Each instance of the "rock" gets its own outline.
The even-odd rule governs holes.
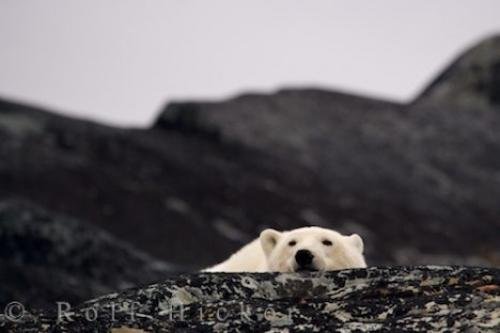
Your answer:
[[[114,328],[114,332],[126,332],[125,327],[132,332],[163,332],[254,331],[265,332],[302,331],[307,332],[346,331],[434,332],[449,331],[492,332],[500,330],[500,269],[423,266],[421,267],[373,268],[320,273],[280,274],[257,273],[251,274],[198,274],[184,275],[142,288],[137,288],[95,299],[69,309],[66,304],[59,313],[27,313],[15,323],[4,316],[0,318],[0,327],[21,331],[35,330],[39,332],[107,332]]]
[[[0,199],[22,198],[54,212],[77,218],[111,234],[116,238],[165,261],[175,264],[181,270],[197,269],[223,259],[228,253],[256,235],[261,228],[272,225],[282,228],[302,225],[302,221],[295,219],[298,212],[306,207],[325,207],[316,209],[321,212],[330,205],[321,185],[305,169],[292,165],[284,165],[278,160],[239,146],[221,145],[217,142],[179,133],[153,130],[124,130],[59,116],[34,108],[6,102],[0,103],[0,118],[9,118],[4,127],[0,126]],[[81,299],[122,287],[117,281],[111,282],[101,289],[97,286],[65,289],[58,283],[64,277],[42,278],[47,271],[41,265],[39,274],[29,267],[23,275],[23,267],[10,268],[12,281],[0,285],[1,301],[26,300],[38,292],[34,306],[53,305],[53,299]],[[42,240],[33,237],[25,249],[35,249]],[[14,118],[22,118],[25,125],[21,131]],[[18,207],[18,216],[24,215],[24,207]],[[19,271],[25,280],[15,279]],[[126,255],[120,264],[126,267]],[[132,260],[129,270],[137,265]],[[141,271],[135,269],[134,274],[140,275]],[[64,264],[69,264],[71,259],[67,258]],[[7,261],[3,267],[10,267]]]
[[[222,102],[177,102],[168,104],[154,123],[155,128],[180,131],[207,137],[216,137],[221,141],[242,143],[246,146],[270,152],[289,159],[292,155],[295,161],[312,168],[319,168],[322,163],[319,157],[334,148],[339,149],[347,144],[350,148],[359,141],[353,137],[360,121],[373,121],[372,118],[384,119],[399,111],[402,105],[359,96],[316,89],[285,89],[272,94],[245,94]]]
[[[111,330],[111,333],[146,333],[145,331],[137,329],[130,328],[124,327],[119,327],[121,328],[116,328]]]
[[[285,164],[279,159],[256,151],[248,147],[223,143],[203,136],[194,136],[190,133],[152,129],[119,129],[55,115],[38,109],[7,102],[0,102],[0,118],[22,117],[31,121],[30,126],[38,131],[19,131],[18,127],[0,128],[0,199],[15,197],[29,200],[49,209],[92,223],[158,258],[187,267],[199,268],[213,263],[257,235],[261,228],[272,226],[282,229],[301,226],[305,222],[297,217],[304,209],[311,209],[327,216],[331,201],[327,191],[316,176],[296,163]]]
[[[472,47],[459,57],[450,65],[423,91],[421,95],[416,101],[418,103],[443,103],[468,107],[494,107],[498,110],[500,107],[500,35],[495,35]]]
[[[18,201],[2,201],[0,205],[0,270],[1,274],[0,307],[12,301],[21,302],[35,308],[54,308],[57,301],[81,302],[92,297],[162,279],[176,268],[153,258],[88,223],[82,223],[76,220],[44,210],[29,203]]]
[[[500,113],[494,108],[453,106],[442,103],[413,103],[409,105],[400,105],[348,95],[318,90],[284,90],[270,95],[245,95],[223,102],[175,103],[167,106],[156,122],[155,128],[185,133],[186,128],[197,136],[217,134],[217,140],[223,144],[239,144],[277,158],[287,165],[299,164],[313,175],[317,175],[321,184],[328,190],[324,194],[330,204],[328,208],[314,206],[302,208],[295,218],[311,224],[319,224],[349,232],[352,225],[360,226],[368,244],[367,253],[377,253],[379,257],[369,258],[375,263],[398,262],[402,264],[416,263],[396,254],[407,246],[423,254],[417,261],[427,265],[426,257],[438,259],[435,263],[444,264],[454,262],[445,260],[455,255],[470,263],[499,265],[500,253],[496,244],[496,235],[500,234],[500,209],[495,198],[500,197],[500,136],[497,130],[500,126]],[[462,245],[467,238],[467,247]]]

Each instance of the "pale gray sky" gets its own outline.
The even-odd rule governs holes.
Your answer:
[[[144,125],[150,122],[164,103],[171,99],[223,98],[247,90],[268,92],[283,86],[316,86],[368,94],[398,100],[408,100],[417,94],[429,80],[463,48],[490,34],[500,31],[500,0],[360,1],[252,0],[247,1],[227,0],[133,0],[30,0],[1,0],[0,5],[0,96],[35,103],[71,114],[119,125]]]

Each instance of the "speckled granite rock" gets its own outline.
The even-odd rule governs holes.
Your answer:
[[[375,268],[323,273],[286,274],[205,274],[182,275],[141,289],[133,289],[117,294],[107,295],[66,311],[56,323],[56,314],[27,314],[16,324],[3,317],[0,322],[3,327],[20,331],[37,330],[41,332],[109,332],[112,328],[127,327],[152,332],[208,332],[212,331],[273,332],[294,331],[313,332],[340,331],[442,332],[457,331],[480,332],[500,330],[500,269],[428,266],[424,267]]]

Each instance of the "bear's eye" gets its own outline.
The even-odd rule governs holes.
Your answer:
[[[327,246],[331,246],[334,244],[329,240],[323,240],[322,243],[323,245]]]
[[[295,240],[291,240],[288,244],[291,248],[292,247],[296,245],[296,241]]]

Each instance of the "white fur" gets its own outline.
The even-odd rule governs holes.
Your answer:
[[[226,261],[204,270],[206,272],[293,272],[297,270],[298,266],[295,260],[296,251],[303,249],[308,250],[314,255],[313,264],[315,269],[321,271],[367,267],[363,255],[363,242],[360,236],[356,234],[345,236],[333,230],[317,227],[305,227],[289,231],[281,232],[271,229],[266,229],[261,233],[259,238],[251,242],[229,257]],[[332,242],[331,246],[323,245],[324,239]],[[293,239],[297,243],[293,246],[288,245]]]

